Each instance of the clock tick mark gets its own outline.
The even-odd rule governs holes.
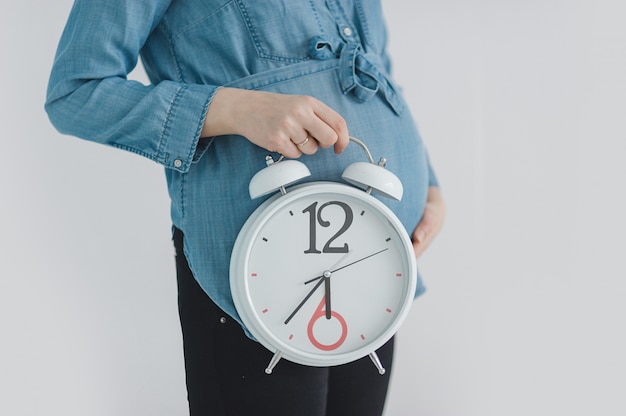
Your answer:
[[[385,240],[387,242],[391,241],[391,238],[390,237]]]
[[[396,277],[401,277],[404,275],[402,273],[398,273],[397,272]]]
[[[266,314],[268,311],[268,309],[265,309],[261,311],[263,312],[261,313]]]
[[[253,273],[252,272],[251,277],[257,277],[258,276],[257,273]]]
[[[389,313],[390,313],[393,311],[389,308],[388,308],[385,310]]]
[[[364,210],[359,214],[362,216],[364,216],[365,212]]]
[[[292,340],[294,336],[295,335],[291,334],[288,339],[291,340]]]
[[[294,216],[294,215],[293,211],[289,211],[290,216]]]
[[[268,242],[268,239],[264,237],[264,238],[261,239],[265,242]]]
[[[365,340],[365,337],[362,333],[360,336],[362,340]]]

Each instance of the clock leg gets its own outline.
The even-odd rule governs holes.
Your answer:
[[[282,351],[277,350],[274,354],[268,365],[268,366],[265,370],[266,375],[267,374],[271,374],[273,370],[278,363],[282,357]]]
[[[377,368],[380,375],[384,375],[386,371],[381,362],[376,352],[373,352],[369,354],[369,356],[373,363],[376,367]]]

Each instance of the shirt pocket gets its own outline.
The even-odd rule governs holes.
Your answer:
[[[259,58],[269,60],[287,62],[297,62],[309,59],[308,52],[310,40],[323,32],[318,13],[312,1],[240,0],[236,0],[249,31],[253,43]]]

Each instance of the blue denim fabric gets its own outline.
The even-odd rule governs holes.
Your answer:
[[[316,96],[346,118],[350,133],[366,143],[375,157],[387,157],[387,167],[401,178],[406,192],[402,202],[384,200],[411,233],[422,216],[428,187],[438,185],[421,139],[399,91],[391,79],[389,59],[385,51],[386,33],[379,0],[148,0],[76,0],[59,44],[49,83],[46,109],[55,127],[62,132],[136,153],[164,165],[169,189],[173,224],[184,232],[186,256],[196,279],[216,304],[239,321],[231,296],[228,277],[230,253],[239,229],[262,200],[250,200],[247,189],[251,177],[265,166],[265,151],[239,136],[199,137],[208,106],[218,88],[225,86]],[[327,149],[301,159],[314,174],[306,180],[339,180],[343,169],[352,162],[366,160],[362,150],[353,144],[340,156]],[[152,84],[146,86],[125,78],[136,65],[140,55]],[[420,279],[416,296],[425,290]]]

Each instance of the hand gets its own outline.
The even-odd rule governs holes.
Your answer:
[[[413,242],[413,246],[416,258],[419,258],[435,237],[443,225],[446,213],[446,209],[442,194],[438,187],[430,187],[428,193],[425,209],[421,220],[414,231],[412,236]]]
[[[228,134],[236,134],[244,136],[253,143],[272,152],[278,152],[289,158],[297,158],[304,154],[314,154],[320,147],[325,148],[333,146],[335,153],[340,154],[350,142],[346,122],[340,115],[320,101],[310,96],[302,96],[232,88],[221,88],[216,93],[210,105],[201,134],[202,138]]]

